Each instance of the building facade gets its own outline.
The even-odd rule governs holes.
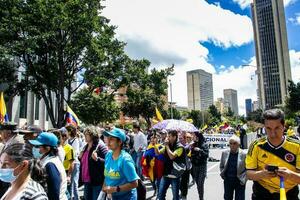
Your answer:
[[[287,95],[288,80],[291,80],[291,74],[289,54],[287,36],[285,16],[283,0],[254,0],[251,6],[256,55],[257,66],[258,84],[258,98],[261,109],[269,109],[283,104]]]
[[[253,108],[252,99],[245,99],[245,104],[246,112],[246,116],[248,116],[250,112],[254,111],[253,110]]]
[[[199,110],[203,111],[208,109],[210,107],[209,106],[213,105],[213,89],[212,74],[200,69],[198,70],[188,71],[187,74],[187,84],[188,104],[188,108],[191,110]]]
[[[236,116],[239,114],[238,108],[238,104],[237,91],[233,89],[225,89],[223,90],[224,96],[224,100],[225,104],[229,106]]]

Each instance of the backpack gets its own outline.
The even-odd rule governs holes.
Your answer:
[[[140,200],[146,200],[146,187],[144,183],[143,183],[141,179],[138,179],[137,195],[137,199]]]

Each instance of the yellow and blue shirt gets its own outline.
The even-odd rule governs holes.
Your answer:
[[[263,170],[266,165],[274,165],[280,167],[285,167],[295,172],[300,169],[300,141],[287,137],[285,137],[281,145],[277,147],[272,146],[268,141],[266,137],[263,137],[253,142],[250,147],[246,159],[246,170]],[[280,177],[276,177],[269,179],[263,179],[257,182],[265,188],[271,193],[279,193],[280,187]],[[298,185],[286,179],[285,184],[285,188],[287,192],[289,190]]]

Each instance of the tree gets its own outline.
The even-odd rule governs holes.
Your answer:
[[[74,111],[78,116],[80,120],[87,124],[91,124],[96,125],[102,122],[111,122],[119,118],[120,109],[113,98],[109,95],[104,94],[106,93],[101,93],[98,95],[94,93],[90,93],[89,89],[85,88],[76,93],[73,97],[70,103],[70,104]]]
[[[263,116],[262,118],[263,111],[260,109],[253,111],[248,114],[247,119],[249,121],[254,121],[259,123],[263,123]]]
[[[29,1],[17,0],[8,1],[6,0],[0,0],[0,56],[3,61],[3,54],[9,58],[14,58],[14,68],[10,74],[11,76],[16,69],[24,68],[17,92],[31,91],[44,100],[49,117],[54,127],[60,127],[64,124],[65,102],[69,103],[71,99],[71,95],[83,84],[88,84],[91,92],[94,88],[104,86],[115,91],[126,81],[119,77],[129,77],[122,74],[126,73],[128,59],[124,53],[124,46],[125,44],[115,39],[115,27],[109,25],[109,20],[100,15],[103,8],[101,5],[102,1],[96,0],[71,0],[65,1],[49,0]],[[0,65],[0,69],[1,73],[6,70],[5,65]],[[77,78],[80,73],[84,75],[81,79]],[[9,81],[10,87],[16,83]],[[54,116],[57,111],[57,118]],[[77,83],[75,88],[73,83]],[[56,101],[52,101],[55,97]]]
[[[234,117],[234,113],[231,108],[232,107],[228,107],[228,110],[225,112],[225,116],[228,117]]]
[[[168,107],[168,108],[165,112],[164,110],[162,114],[165,120],[166,119],[171,119],[172,116],[171,111],[173,114],[173,119],[181,119],[181,115],[180,110],[179,112],[176,108],[172,108],[172,112],[170,107]]]
[[[148,69],[150,65],[149,61],[142,60],[140,61],[134,61],[140,70],[133,73],[133,75],[138,76],[138,78],[133,78],[132,83],[128,86],[126,94],[128,98],[127,102],[123,103],[122,110],[125,115],[135,118],[143,117],[146,121],[149,128],[151,125],[151,120],[155,115],[155,106],[161,111],[165,103],[165,97],[167,93],[168,84],[167,83],[167,77],[173,73],[173,67],[171,67],[161,70],[152,69],[150,73],[147,73],[146,69]]]
[[[211,105],[210,107],[209,105],[208,112],[209,113],[210,113],[212,118],[211,119],[211,125],[213,125],[213,126],[221,122],[221,113],[220,113],[215,105]]]
[[[300,83],[299,81],[296,85],[293,81],[289,81],[289,84],[288,89],[289,95],[286,100],[286,105],[285,107],[289,114],[290,113],[295,113],[299,111],[300,111]]]

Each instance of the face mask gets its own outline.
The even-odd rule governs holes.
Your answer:
[[[15,181],[17,177],[17,176],[14,175],[14,169],[9,169],[9,168],[7,169],[0,169],[0,180],[7,183],[11,183]]]
[[[33,147],[32,150],[33,157],[37,159],[41,158],[43,154],[41,154],[39,148]]]

